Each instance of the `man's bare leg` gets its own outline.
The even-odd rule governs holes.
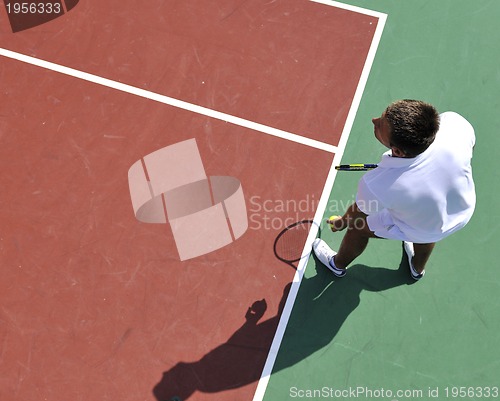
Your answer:
[[[335,220],[333,231],[340,231],[346,228],[348,229],[343,239],[339,249],[334,258],[335,266],[340,269],[344,269],[355,259],[362,254],[366,247],[370,238],[378,238],[373,232],[369,230],[366,220],[367,215],[360,210],[354,202],[348,209],[342,218],[336,221]]]
[[[422,273],[429,258],[434,248],[435,243],[420,244],[413,244],[414,250],[414,255],[412,259],[412,263],[414,268],[418,273]]]

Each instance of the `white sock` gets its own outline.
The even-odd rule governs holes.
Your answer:
[[[335,255],[330,259],[329,263],[330,265],[333,269],[341,272],[342,271],[346,269],[341,269],[336,266],[334,261]]]

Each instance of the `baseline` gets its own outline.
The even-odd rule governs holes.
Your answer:
[[[2,48],[0,48],[0,56],[2,56],[69,76],[107,87],[161,103],[227,122],[232,124],[277,137],[301,144],[331,153],[337,153],[337,147],[333,145],[322,142],[296,134],[288,132],[214,110],[153,92],[112,80],[78,70]]]

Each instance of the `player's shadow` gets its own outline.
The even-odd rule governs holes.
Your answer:
[[[416,282],[409,275],[407,257],[403,254],[398,270],[381,267],[371,267],[360,264],[356,264],[348,269],[348,274],[343,278],[332,278],[332,274],[316,260],[316,275],[310,279],[304,280],[300,288],[299,298],[295,305],[287,327],[287,331],[281,344],[281,348],[287,352],[280,352],[274,366],[274,372],[279,371],[291,366],[330,344],[348,317],[360,305],[360,296],[363,291],[376,292],[382,292],[403,285],[411,285]]]
[[[326,268],[316,261],[316,274],[309,278],[304,277],[301,284],[297,301],[287,327],[287,331],[281,346],[287,352],[280,352],[274,366],[274,373],[295,364],[331,343],[345,321],[360,303],[360,294],[364,291],[378,292],[414,282],[409,276],[406,258],[403,257],[398,270],[357,264],[351,267],[346,278],[336,279]],[[290,286],[285,287],[279,309],[276,315],[262,322],[258,322],[268,307],[265,300],[258,300],[247,310],[245,323],[224,343],[212,350],[197,362],[180,362],[164,373],[160,382],[154,387],[153,392],[158,401],[187,401],[194,392],[215,393],[241,387],[259,380],[269,351]]]
[[[215,348],[198,361],[194,362],[180,362],[164,373],[160,382],[154,387],[153,392],[158,401],[186,401],[196,391],[207,393],[214,393],[240,387],[258,380],[263,367],[278,324],[279,319],[290,288],[290,283],[284,289],[279,308],[276,315],[264,321],[259,323],[267,308],[265,299],[255,301],[247,310],[245,316],[245,323],[229,338],[227,342]]]

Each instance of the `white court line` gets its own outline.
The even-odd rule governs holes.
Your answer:
[[[310,0],[320,3],[333,6],[339,6],[346,9],[365,14],[377,17],[379,20],[355,94],[339,143],[337,151],[335,154],[314,218],[314,223],[305,244],[290,291],[288,296],[264,367],[252,401],[262,401],[264,397],[283,337],[302,281],[311,250],[312,244],[317,235],[319,226],[323,218],[337,173],[335,166],[340,164],[354,121],[368,78],[382,34],[387,18],[386,14],[381,13],[369,10],[360,9],[356,7],[346,6],[345,4],[324,0]]]
[[[5,49],[0,48],[0,55],[5,57],[50,70],[120,91],[189,111],[253,130],[301,144],[332,153],[337,153],[337,147],[333,145],[271,127],[197,105],[122,83],[54,63]]]
[[[332,0],[310,0],[310,1],[346,10],[379,18],[386,18],[387,16],[386,14],[378,12],[373,10],[365,9],[360,7],[347,4]]]

